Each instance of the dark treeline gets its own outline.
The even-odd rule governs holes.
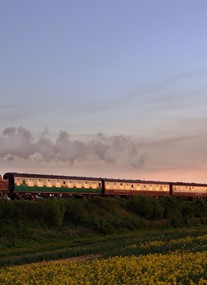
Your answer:
[[[92,199],[53,199],[34,201],[17,200],[13,201],[4,200],[0,200],[0,238],[4,239],[5,235],[13,237],[17,236],[23,232],[26,236],[28,229],[30,234],[38,228],[44,229],[59,228],[60,232],[62,228],[80,228],[86,231],[103,234],[112,233],[125,230],[135,230],[148,227],[175,227],[207,224],[207,201],[203,200],[188,201],[170,197],[158,198],[160,199],[144,196],[137,196],[129,199],[117,198],[106,198],[100,197]]]

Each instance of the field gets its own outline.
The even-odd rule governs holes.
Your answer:
[[[145,239],[140,237],[138,233],[134,237],[129,237],[123,240],[120,247],[120,239],[116,248],[111,239],[111,247],[111,251],[105,251],[105,256],[83,261],[64,260],[56,261],[44,261],[40,263],[17,266],[12,266],[0,269],[0,284],[16,284],[20,285],[33,284],[46,285],[44,284],[59,285],[67,284],[76,285],[102,285],[106,284],[111,285],[137,284],[144,285],[157,284],[161,285],[168,284],[180,285],[187,284],[193,285],[194,284],[207,284],[207,229],[198,228],[199,229],[185,229],[174,231],[161,231]]]
[[[85,284],[106,284],[110,285],[129,284],[207,284],[207,201],[188,201],[168,198],[158,199],[146,197],[136,197],[129,199],[109,199],[101,198],[89,200],[53,200],[31,201],[12,201],[0,200],[0,284],[17,284],[21,285],[46,284]],[[79,262],[71,257],[82,257]]]

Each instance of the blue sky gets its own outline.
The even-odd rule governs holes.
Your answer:
[[[28,1],[24,0],[1,0],[0,7],[1,52],[0,57],[0,152],[1,172],[18,171],[57,174],[165,180],[207,182],[207,152],[206,148],[207,134],[206,128],[207,118],[206,112],[207,100],[207,39],[206,34],[207,20],[206,16],[207,2],[203,0],[196,1],[186,0],[135,0],[108,0],[102,1],[86,0],[43,0]]]

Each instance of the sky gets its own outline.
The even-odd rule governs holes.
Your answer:
[[[169,181],[198,182],[207,183],[207,38],[206,34],[207,24],[207,0],[106,0],[102,1],[94,0],[0,0],[0,7],[0,167],[0,173],[17,172],[117,178]]]

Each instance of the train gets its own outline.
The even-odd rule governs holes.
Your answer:
[[[101,178],[76,176],[49,175],[39,174],[34,174],[11,172],[7,172],[1,177],[0,175],[0,197],[6,197],[10,199],[32,199],[56,197],[71,198],[79,198],[101,196],[113,197],[117,196],[124,197],[131,197],[137,195],[144,195],[156,197],[167,196],[181,197],[193,199],[198,198],[207,198],[207,184],[194,183],[172,182],[136,180],[124,179]]]

